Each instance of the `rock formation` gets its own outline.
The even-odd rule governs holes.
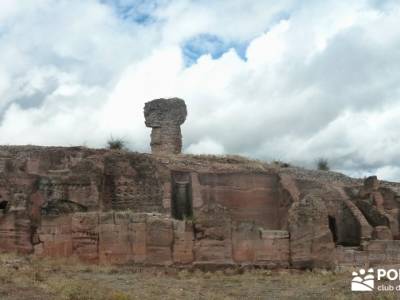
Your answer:
[[[207,267],[241,265],[251,265],[272,268],[328,268],[338,265],[369,265],[400,264],[399,216],[400,202],[400,184],[379,181],[374,176],[363,181],[332,172],[303,170],[299,168],[263,163],[235,156],[230,157],[171,155],[180,152],[181,143],[179,126],[185,119],[186,109],[181,99],[157,100],[147,103],[145,109],[146,123],[156,132],[152,141],[153,152],[158,155],[77,147],[0,146],[0,250],[41,256],[64,257],[75,256],[84,261],[94,263],[169,265],[186,265]]]
[[[177,98],[172,98],[170,99],[157,99],[146,103],[144,109],[145,122],[146,126],[152,128],[151,137],[151,148],[153,154],[180,154],[182,149],[182,138],[180,126],[184,123],[187,113],[185,102],[181,99]]]
[[[334,254],[334,237],[329,227],[329,221],[327,222],[328,213],[325,205],[321,198],[319,191],[315,192],[311,192],[292,205],[289,211],[289,217],[288,224],[290,235],[290,252],[291,265],[296,268],[330,267],[333,265],[332,258]]]

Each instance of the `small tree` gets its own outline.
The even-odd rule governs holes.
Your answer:
[[[126,142],[122,139],[119,138],[115,139],[111,136],[109,140],[107,141],[108,149],[115,150],[122,150],[126,148]]]
[[[319,158],[317,162],[317,166],[318,170],[327,171],[331,170],[330,169],[329,165],[328,160],[324,158]]]

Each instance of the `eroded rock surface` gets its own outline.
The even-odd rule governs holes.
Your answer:
[[[0,160],[3,167],[0,171],[0,250],[47,256],[63,257],[76,256],[87,262],[124,264],[131,263],[158,265],[200,265],[204,266],[255,265],[273,268],[282,267],[306,268],[329,267],[339,264],[376,264],[390,260],[397,262],[396,257],[400,257],[400,248],[395,247],[398,238],[399,196],[393,184],[375,182],[372,189],[369,184],[335,175],[329,180],[329,174],[316,177],[314,172],[293,168],[282,168],[238,157],[189,156],[157,156],[119,151],[95,150],[83,148],[35,147],[0,147]]]
[[[157,99],[146,103],[144,109],[145,122],[146,126],[152,128],[151,137],[151,148],[153,154],[177,154],[181,153],[182,147],[182,138],[180,126],[183,124],[186,119],[187,113],[186,104],[182,99],[176,98],[172,98],[170,99]]]
[[[333,240],[334,238],[329,226],[329,222],[328,212],[319,192],[315,191],[308,194],[297,202],[293,204],[289,211],[290,252],[291,265],[296,268],[307,268],[311,269],[315,267],[330,267],[333,265],[332,258],[335,245]]]
[[[322,171],[313,171],[282,165],[272,165],[235,156],[228,157],[180,155],[182,146],[180,126],[186,119],[186,105],[182,99],[156,99],[145,104],[144,112],[147,126],[152,128],[151,141],[152,155],[112,150],[96,150],[79,147],[64,148],[60,147],[10,146],[0,147],[0,250],[45,256],[62,257],[75,256],[86,262],[124,264],[225,266],[238,265],[251,265],[272,268],[329,268],[339,264],[356,265],[369,265],[400,262],[399,232],[400,184],[381,182],[375,177],[367,178],[364,182],[338,173]]]

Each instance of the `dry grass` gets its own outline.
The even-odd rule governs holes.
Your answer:
[[[171,156],[169,157],[171,165],[178,164],[182,164],[188,166],[194,166],[197,168],[211,169],[220,170],[218,169],[225,170],[260,171],[262,172],[271,167],[269,164],[260,160],[247,158],[239,155],[209,155],[181,154],[183,155]]]
[[[229,163],[233,163],[233,164],[237,163],[239,164],[252,162],[261,163],[261,161],[260,160],[252,159],[239,155],[222,155],[202,154],[185,154],[186,157],[197,160],[204,160],[212,162]]]
[[[19,257],[11,255],[0,255],[0,299],[26,300],[41,299],[89,300],[94,299],[104,300],[159,299],[397,299],[396,294],[384,293],[364,293],[358,294],[350,292],[350,269],[339,272],[317,271],[309,272],[283,270],[279,271],[259,270],[252,270],[240,272],[234,269],[212,272],[205,272],[198,270],[181,270],[170,268],[143,268],[132,266],[119,267],[90,265],[85,265],[73,260],[40,259],[27,257]]]
[[[211,164],[216,165],[220,164],[222,168],[227,168],[228,165],[232,168],[238,168],[242,170],[257,171],[263,171],[271,169],[278,169],[294,167],[290,164],[279,160],[274,160],[270,162],[265,161],[258,159],[253,159],[239,155],[213,155],[203,154],[199,155],[189,154],[184,154],[182,157],[188,161],[191,161],[198,164],[201,163],[210,165]]]

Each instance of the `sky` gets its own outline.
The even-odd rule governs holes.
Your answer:
[[[104,147],[111,136],[124,139],[132,151],[149,152],[150,129],[144,126],[143,103],[158,98],[179,97],[185,100],[188,108],[188,117],[182,128],[185,153],[238,154],[269,161],[278,160],[314,169],[318,158],[327,158],[331,169],[353,176],[360,177],[376,174],[381,179],[400,181],[400,4],[397,0],[307,0],[220,0],[1,0],[0,17],[0,144],[15,145],[23,144]]]

